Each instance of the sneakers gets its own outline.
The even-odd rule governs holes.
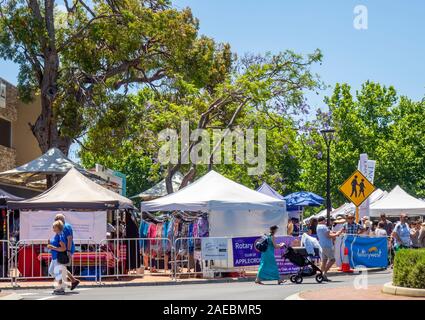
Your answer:
[[[80,282],[81,281],[78,280],[74,281],[71,285],[70,289],[71,291],[74,290],[79,284]]]
[[[321,275],[323,276],[323,281],[328,282],[332,282],[332,280],[330,280],[325,274]]]
[[[61,288],[57,289],[56,288],[53,292],[54,295],[65,295],[65,289]]]

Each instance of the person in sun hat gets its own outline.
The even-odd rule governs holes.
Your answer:
[[[347,214],[346,222],[344,223],[342,228],[339,233],[344,233],[350,235],[357,235],[363,232],[364,231],[364,227],[360,224],[356,223],[355,220],[354,214],[350,212],[350,213]]]

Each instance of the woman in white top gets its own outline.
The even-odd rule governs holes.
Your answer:
[[[386,231],[385,229],[385,225],[383,221],[380,221],[378,224],[377,228],[375,230],[375,235],[379,237],[386,237],[388,236]]]

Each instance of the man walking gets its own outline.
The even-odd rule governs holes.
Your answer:
[[[324,281],[331,281],[327,277],[327,273],[332,266],[335,262],[333,239],[337,237],[338,233],[332,232],[329,229],[326,224],[326,217],[319,217],[318,220],[317,231],[317,235],[320,245],[322,249],[321,256],[322,263],[321,264],[321,268],[323,275]]]
[[[64,239],[66,240],[66,244],[67,252],[69,256],[70,263],[72,263],[72,255],[74,254],[75,250],[75,245],[73,241],[73,230],[71,225],[65,222],[65,215],[61,214],[57,214],[55,217],[55,221],[60,221],[64,224],[63,233]],[[68,269],[67,274],[68,277],[71,282],[71,288],[69,289],[73,290],[79,285],[80,281],[75,278],[69,270]]]

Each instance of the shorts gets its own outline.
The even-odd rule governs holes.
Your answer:
[[[55,278],[56,282],[57,281],[63,280],[62,281],[63,284],[66,280],[66,266],[59,263],[58,262],[57,260],[51,260],[48,271],[51,276]]]
[[[321,257],[322,260],[335,260],[335,257],[334,248],[322,248],[322,252]]]

